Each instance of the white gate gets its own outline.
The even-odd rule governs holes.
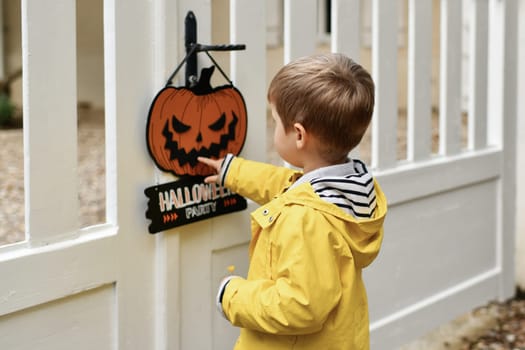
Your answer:
[[[104,1],[106,125],[106,207],[107,217],[104,224],[82,229],[77,222],[79,217],[77,163],[76,0],[31,1],[22,2],[22,29],[24,104],[25,206],[27,241],[0,248],[0,348],[5,350],[32,349],[155,349],[157,341],[162,300],[158,298],[157,239],[146,232],[141,189],[153,181],[153,171],[144,146],[144,112],[147,108],[149,96],[156,87],[152,79],[153,59],[152,9],[151,3],[143,1]]]
[[[184,18],[189,9],[197,15],[199,43],[218,43],[219,30],[229,26],[226,42],[246,44],[248,50],[230,53],[230,77],[243,93],[248,110],[248,135],[242,156],[266,161],[266,87],[274,66],[321,49],[335,50],[366,61],[360,41],[360,10],[365,2],[357,0],[331,0],[331,44],[324,48],[318,46],[318,0],[283,0],[284,50],[268,50],[266,43],[267,16],[274,16],[275,2],[227,0],[104,0],[107,223],[96,227],[78,228],[76,141],[75,0],[37,1],[24,0],[23,5],[25,176],[27,241],[0,249],[0,349],[230,349],[238,332],[214,311],[214,292],[228,265],[236,265],[239,275],[247,272],[248,211],[223,216],[151,235],[147,231],[145,188],[174,178],[155,169],[147,153],[144,135],[149,104],[184,54]],[[472,0],[470,12],[463,16],[460,0],[408,0],[406,139],[406,159],[399,160],[397,135],[399,102],[398,17],[403,1],[371,0],[372,34],[370,67],[376,83],[377,103],[371,134],[370,163],[388,197],[390,208],[386,223],[384,246],[377,261],[364,273],[369,293],[373,349],[391,349],[488,300],[511,296],[514,288],[514,262],[515,104],[516,0]],[[462,31],[464,17],[469,18],[467,144],[462,144]],[[432,76],[433,5],[438,1],[440,10],[439,103],[433,104]],[[432,106],[439,108],[439,148],[432,152]]]
[[[379,258],[366,274],[370,299],[374,349],[387,349],[399,344],[491,299],[505,299],[514,294],[515,174],[516,109],[515,105],[516,33],[516,1],[467,1],[468,13],[462,13],[462,1],[445,0],[439,1],[440,17],[439,131],[439,149],[437,155],[430,152],[430,91],[431,19],[432,1],[409,0],[407,161],[396,163],[391,130],[395,128],[395,65],[384,57],[395,57],[391,42],[395,40],[391,13],[396,10],[394,2],[377,0],[375,4],[375,43],[379,52],[375,57],[374,69],[379,99],[374,128],[375,146],[372,162],[388,197],[390,208],[383,249]],[[467,143],[463,145],[461,131],[466,113],[468,117]],[[464,25],[468,30],[468,43],[461,43]],[[466,112],[462,108],[462,98],[466,95],[469,103]],[[463,63],[462,54],[465,50],[468,54],[467,66]],[[460,83],[462,75],[469,78],[465,84]],[[468,91],[462,91],[461,85],[468,86]]]

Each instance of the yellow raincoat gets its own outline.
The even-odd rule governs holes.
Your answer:
[[[283,349],[320,350],[348,350],[369,349],[369,324],[367,298],[360,271],[372,262],[378,253],[383,238],[383,223],[387,208],[386,200],[379,186],[375,183],[377,206],[373,218],[359,221],[336,206],[321,199],[313,190],[309,182],[285,191],[302,174],[289,169],[236,158],[231,162],[225,178],[225,186],[263,206],[251,213],[252,239],[250,245],[250,265],[247,279],[239,278],[232,279],[225,290],[222,301],[223,312],[233,325],[242,328],[234,350],[279,350]]]

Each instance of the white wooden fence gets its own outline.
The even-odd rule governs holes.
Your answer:
[[[0,349],[230,349],[238,332],[217,315],[213,303],[214,290],[228,265],[235,264],[240,275],[247,271],[248,212],[231,214],[154,235],[148,235],[143,188],[174,179],[155,169],[146,151],[144,138],[146,117],[150,101],[183,56],[184,16],[191,9],[198,18],[199,42],[211,43],[213,3],[208,0],[104,0],[107,222],[101,226],[78,228],[76,130],[75,0],[36,1],[22,1],[23,42],[26,223],[28,241],[0,249]],[[399,2],[390,0],[372,0],[372,71],[377,87],[377,102],[372,129],[371,165],[388,197],[390,207],[382,253],[365,274],[369,294],[373,349],[391,349],[490,299],[510,297],[514,287],[514,214],[516,98],[516,0],[474,0],[464,17],[460,0],[440,0],[439,152],[432,153],[431,111],[432,0],[408,0],[408,49],[407,160],[397,158],[398,82],[397,14]],[[230,0],[229,7],[230,42],[247,44],[247,51],[231,53],[230,77],[244,94],[248,110],[248,137],[242,156],[265,161],[266,127],[266,2]],[[317,0],[284,0],[283,63],[317,50]],[[331,50],[359,57],[360,41],[359,9],[364,5],[360,0],[332,0]],[[470,44],[468,48],[468,145],[462,145],[462,18],[470,18]]]

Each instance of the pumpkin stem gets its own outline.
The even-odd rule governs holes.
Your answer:
[[[204,68],[202,69],[198,83],[193,87],[191,89],[195,94],[200,95],[208,94],[212,92],[213,91],[212,87],[210,83],[211,77],[214,71],[215,67],[216,66],[210,66],[212,67]]]

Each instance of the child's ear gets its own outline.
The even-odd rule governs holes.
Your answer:
[[[301,123],[296,123],[293,125],[296,138],[296,145],[298,149],[300,149],[304,148],[304,146],[308,137],[308,135],[305,128],[304,127]]]

